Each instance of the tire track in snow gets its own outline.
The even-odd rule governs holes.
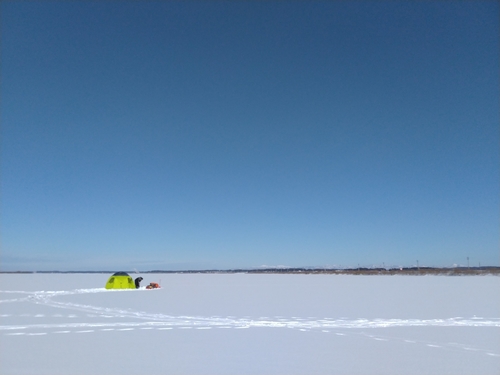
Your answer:
[[[351,319],[343,317],[337,319],[329,318],[306,317],[262,316],[258,318],[225,316],[177,316],[94,306],[65,302],[53,301],[54,297],[79,294],[129,292],[137,290],[114,291],[100,288],[64,291],[38,291],[34,292],[18,291],[0,291],[0,293],[22,295],[21,297],[0,300],[0,303],[30,302],[61,309],[84,312],[87,318],[92,318],[93,322],[75,322],[76,315],[51,314],[50,318],[72,318],[73,322],[6,325],[0,325],[0,331],[4,331],[3,335],[11,337],[14,341],[18,337],[29,337],[33,340],[41,340],[49,335],[79,334],[79,335],[100,333],[121,335],[139,330],[149,330],[166,333],[176,329],[188,330],[235,329],[262,328],[288,328],[303,332],[319,332],[335,335],[340,341],[343,337],[356,336],[375,341],[383,345],[388,342],[398,341],[405,345],[421,345],[433,350],[460,351],[466,353],[476,353],[500,359],[500,354],[494,350],[474,347],[466,344],[417,341],[382,335],[368,334],[359,330],[375,328],[406,327],[500,327],[500,318],[467,317],[459,317],[444,319]],[[44,314],[20,314],[25,318],[46,318]],[[127,322],[117,322],[112,318],[127,318],[131,320]],[[8,318],[14,315],[2,314],[0,318]],[[108,321],[103,322],[95,321],[103,318]]]
[[[28,297],[7,301],[28,301],[53,307],[80,311],[108,318],[113,317],[138,319],[149,321],[144,323],[129,322],[81,323],[72,323],[41,325],[37,324],[27,325],[21,327],[43,328],[55,327],[57,328],[86,327],[141,326],[152,326],[156,325],[176,327],[218,327],[245,328],[250,327],[312,329],[355,329],[401,327],[500,327],[500,318],[491,318],[487,319],[480,317],[465,318],[461,317],[442,319],[353,319],[343,318],[339,319],[327,318],[318,319],[314,317],[304,318],[298,317],[286,318],[278,315],[275,320],[264,316],[258,319],[244,318],[239,318],[232,316],[222,317],[174,316],[157,313],[151,313],[93,306],[66,302],[59,302],[53,301],[53,297],[68,295],[98,293],[130,292],[132,290],[107,290],[103,288],[92,288],[67,291],[40,291],[34,292],[0,291],[0,293],[14,293],[29,294]],[[19,329],[21,326],[0,326],[0,330],[11,329]]]
[[[174,329],[185,329],[208,330],[213,328],[228,329],[269,328],[288,328],[304,332],[309,331],[316,331],[326,333],[333,333],[338,336],[346,336],[350,334],[360,335],[382,343],[389,341],[398,340],[404,343],[425,345],[430,348],[449,350],[459,350],[473,352],[481,352],[490,356],[500,358],[500,354],[488,349],[473,348],[464,344],[447,344],[428,342],[421,342],[398,338],[371,335],[353,330],[376,328],[405,327],[500,327],[500,319],[477,317],[467,318],[459,317],[443,319],[351,319],[343,317],[338,319],[310,317],[293,317],[287,318],[283,316],[270,317],[264,316],[254,319],[248,316],[241,318],[230,316],[225,317],[217,316],[204,317],[200,316],[176,316],[102,307],[65,302],[53,301],[54,297],[79,294],[129,292],[137,290],[107,290],[103,288],[68,290],[66,291],[38,291],[34,292],[14,291],[0,291],[6,294],[23,294],[28,295],[17,299],[0,300],[0,303],[30,302],[62,309],[81,311],[93,319],[104,318],[127,318],[135,320],[127,322],[74,322],[43,324],[0,325],[0,331],[5,331],[4,335],[13,336],[45,336],[49,333],[56,334],[108,332],[130,332],[136,330],[151,330],[166,331]],[[25,317],[40,318],[45,316],[40,314],[21,314]],[[54,314],[51,318],[64,318],[63,314]],[[0,318],[5,318],[12,315],[4,314]],[[77,318],[73,313],[66,317]],[[339,328],[344,333],[338,332]]]
[[[100,323],[89,324],[85,323],[61,324],[43,324],[24,326],[11,326],[7,328],[16,331],[4,333],[7,336],[17,336],[42,337],[51,334],[82,334],[100,332],[131,332],[137,330],[146,330],[169,331],[174,329],[183,330],[187,329],[208,330],[214,328],[209,326],[199,327],[188,326],[184,325],[180,326],[166,326],[161,322],[133,322],[131,323],[108,323],[104,324]],[[500,358],[500,354],[488,348],[481,348],[473,347],[468,344],[430,342],[421,340],[415,341],[402,338],[377,335],[372,335],[361,332],[352,331],[348,333],[343,333],[327,330],[316,331],[317,332],[328,333],[343,337],[354,336],[359,336],[383,343],[397,341],[408,344],[414,344],[438,350],[455,351],[466,351],[472,353],[478,353],[491,357]],[[15,330],[27,330],[29,329],[45,329],[45,332],[18,332]],[[242,326],[236,327],[222,326],[216,328],[227,328],[240,329],[249,328],[252,326]],[[74,329],[72,330],[58,330],[47,333],[47,329],[58,329],[62,327]],[[297,331],[306,332],[314,332],[314,330],[301,328]],[[5,329],[5,326],[1,326],[0,329]]]

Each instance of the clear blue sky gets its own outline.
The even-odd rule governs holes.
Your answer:
[[[2,141],[1,270],[104,270],[199,269],[274,266],[330,266],[415,265],[450,266],[454,264],[499,265],[499,4],[495,1],[337,1],[245,2],[1,1],[1,129]]]

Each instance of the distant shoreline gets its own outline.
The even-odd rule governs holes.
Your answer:
[[[170,270],[128,271],[124,271],[130,274],[155,274],[159,273],[172,274],[234,274],[238,273],[255,274],[315,274],[338,275],[398,275],[421,276],[430,275],[453,276],[499,275],[500,275],[500,267],[492,266],[485,266],[483,267],[464,267],[442,268],[427,267],[395,268],[358,268],[340,269],[318,268],[260,268],[256,269],[200,270],[180,270],[176,271]],[[107,274],[116,272],[118,271],[0,271],[0,274],[100,274]]]

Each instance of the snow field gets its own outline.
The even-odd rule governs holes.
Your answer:
[[[127,374],[152,373],[214,374],[229,373],[259,374],[278,373],[303,374],[393,374],[497,374],[500,369],[500,304],[494,296],[500,285],[498,277],[408,277],[309,275],[282,275],[142,274],[146,282],[162,280],[163,289],[112,291],[102,288],[108,275],[92,274],[45,274],[0,275],[0,374]]]

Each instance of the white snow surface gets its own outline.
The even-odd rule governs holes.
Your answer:
[[[500,278],[493,276],[369,276],[323,275],[200,274],[142,274],[144,284],[161,281],[162,289],[114,291],[103,289],[109,275],[97,274],[1,274],[0,279],[0,374],[121,374],[449,374],[500,374]]]

